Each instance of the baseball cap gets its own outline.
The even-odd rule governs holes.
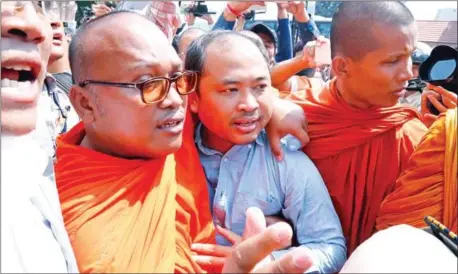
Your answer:
[[[278,43],[277,38],[275,31],[266,25],[262,23],[257,23],[253,25],[249,30],[257,34],[263,33],[264,34],[271,38],[275,45],[279,44]]]

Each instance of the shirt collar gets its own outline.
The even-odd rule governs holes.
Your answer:
[[[211,149],[207,147],[203,144],[202,136],[201,131],[202,133],[202,126],[203,126],[201,122],[199,122],[196,128],[195,134],[195,138],[194,139],[198,149],[203,153],[206,155],[210,156],[217,155],[223,155],[221,152]],[[267,137],[264,128],[252,144],[255,142],[257,145],[264,146],[264,141]],[[237,145],[233,147],[240,147],[247,146],[250,144],[245,144],[247,145]]]

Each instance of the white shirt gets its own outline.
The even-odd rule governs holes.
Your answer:
[[[54,172],[51,159],[34,138],[33,133],[25,136],[1,136],[1,182],[2,186],[1,199],[1,273],[23,273],[27,272],[40,273],[74,273],[78,272],[76,261],[63,221],[60,204],[54,178]]]

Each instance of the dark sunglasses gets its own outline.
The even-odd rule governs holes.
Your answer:
[[[198,78],[197,72],[190,71],[186,71],[171,78],[165,77],[155,77],[144,80],[137,83],[122,83],[87,80],[77,84],[81,87],[84,87],[89,84],[111,86],[126,88],[134,88],[141,91],[142,99],[145,104],[151,104],[159,102],[166,98],[170,90],[171,84],[176,83],[177,92],[181,95],[187,95],[195,91],[197,86]]]

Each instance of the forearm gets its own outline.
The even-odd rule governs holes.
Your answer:
[[[291,59],[293,56],[292,41],[292,37],[290,25],[290,22],[288,18],[280,18],[280,16],[278,20],[279,26],[279,39],[278,52],[276,56],[275,55],[276,62],[282,62],[282,61]]]
[[[303,56],[298,56],[291,59],[283,61],[277,64],[272,68],[271,72],[272,86],[276,87],[287,81],[291,77],[302,70],[311,67],[307,60],[303,60]]]
[[[237,19],[236,16],[229,12],[226,8],[220,16],[214,26],[212,30],[233,30],[236,20]]]

